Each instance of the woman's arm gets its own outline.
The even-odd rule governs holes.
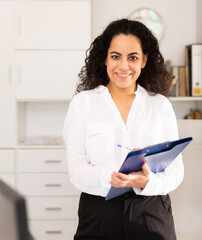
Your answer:
[[[142,190],[139,188],[133,188],[136,193],[136,194],[145,195],[165,195],[171,191],[175,190],[180,184],[182,182],[184,175],[184,167],[182,159],[182,155],[180,154],[167,168],[164,172],[158,173],[155,174],[151,172],[150,174],[150,178],[144,189]],[[176,118],[174,111],[170,102],[166,102],[163,109],[162,116],[162,125],[163,137],[163,141],[169,141],[176,140],[179,138],[178,134],[178,130]]]
[[[115,165],[102,166],[98,166],[92,165],[88,159],[85,147],[86,129],[86,120],[77,105],[76,106],[72,101],[69,106],[64,126],[64,137],[66,145],[67,157],[68,168],[71,182],[81,191],[97,195],[101,195],[105,196],[110,186],[109,181],[111,177],[111,173],[115,170]]]

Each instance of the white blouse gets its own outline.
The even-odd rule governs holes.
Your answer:
[[[128,152],[125,148],[121,148],[116,145],[119,144],[130,149],[141,148],[166,141],[178,139],[178,133],[176,119],[172,106],[167,98],[159,94],[152,96],[142,87],[138,85],[137,91],[135,93],[136,96],[131,107],[126,124],[124,122],[108,90],[105,86],[101,85],[94,89],[89,91],[83,91],[75,95],[70,103],[64,125],[64,137],[67,149],[67,159],[70,178],[71,182],[81,191],[91,194],[105,197],[110,187],[109,182],[113,171],[118,171]],[[169,166],[164,172],[158,173],[151,173],[149,181],[144,189],[134,188],[135,194],[144,195],[164,195],[173,190],[183,181],[184,169],[181,153]]]

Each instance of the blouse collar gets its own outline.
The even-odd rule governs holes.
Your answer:
[[[141,86],[138,84],[137,85],[137,89],[134,93],[135,95],[140,94],[147,94],[147,93],[146,89]],[[100,85],[94,89],[92,90],[97,93],[104,92],[104,91],[107,92],[105,91],[109,92],[107,87],[103,85]]]

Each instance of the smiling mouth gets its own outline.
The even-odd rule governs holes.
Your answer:
[[[125,78],[126,78],[132,74],[133,73],[122,74],[124,73],[117,73],[118,77]]]

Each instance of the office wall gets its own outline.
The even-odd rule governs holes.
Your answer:
[[[92,36],[93,40],[98,34],[100,34],[106,25],[113,20],[129,16],[134,10],[144,7],[149,7],[157,11],[161,15],[164,20],[166,29],[165,34],[160,44],[160,47],[165,59],[171,59],[174,66],[175,65],[184,65],[184,46],[191,43],[196,42],[197,32],[196,27],[197,29],[196,21],[197,23],[197,2],[202,0],[168,0],[170,1],[162,0],[96,0],[92,0]]]
[[[197,0],[197,42],[198,42],[202,43],[202,24],[201,26],[202,20],[202,0]]]

